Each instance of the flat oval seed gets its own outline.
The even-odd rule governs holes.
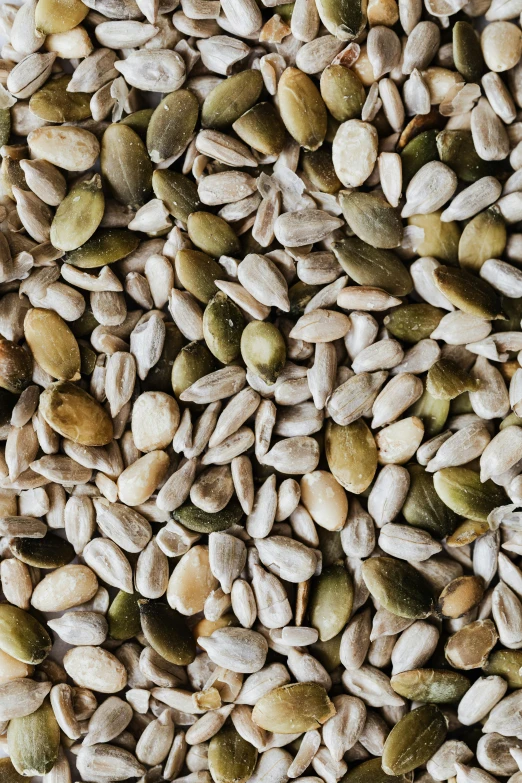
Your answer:
[[[352,612],[354,590],[350,575],[342,565],[332,565],[323,570],[321,574],[316,578],[312,584],[309,606],[310,622],[319,632],[320,641],[329,641],[343,630]]]
[[[181,615],[166,604],[144,601],[139,604],[142,629],[147,641],[156,652],[171,663],[179,665],[188,665],[194,660],[196,653],[196,648],[194,640]]]
[[[15,769],[24,776],[45,775],[51,771],[57,760],[60,747],[60,730],[49,701],[47,699],[37,710],[30,715],[18,718],[14,718],[9,722],[8,733],[8,750]]]
[[[198,119],[199,105],[196,96],[189,91],[181,89],[171,93],[159,103],[153,113],[147,128],[147,148],[152,163],[159,163],[166,159],[180,154],[187,145],[194,131]]]
[[[418,708],[407,714],[394,726],[385,743],[382,758],[382,767],[387,774],[394,775],[404,774],[413,770],[427,762],[444,741],[447,731],[446,721],[443,714],[435,705],[429,704]]]
[[[467,468],[462,467],[452,467],[443,469],[434,474],[434,487],[441,500],[455,513],[476,521],[486,521],[493,509],[506,503],[506,496],[504,490],[489,479],[484,484],[480,480],[479,474]]]
[[[335,714],[335,708],[323,687],[317,683],[307,682],[287,685],[275,689],[258,700],[253,710],[252,717],[255,723],[262,728],[282,734],[290,734],[299,733],[319,728],[326,721]]]
[[[402,696],[413,701],[436,703],[458,703],[470,687],[470,682],[464,675],[448,670],[424,669],[414,669],[391,676],[391,687]]]
[[[39,409],[46,422],[62,436],[82,445],[91,446],[102,446],[107,444],[113,439],[113,426],[109,415],[101,405],[82,389],[67,381],[63,381],[49,386],[41,395]]]
[[[128,126],[113,123],[105,132],[102,139],[100,158],[102,174],[115,198],[123,204],[136,209],[145,203],[150,194],[152,178],[152,166],[145,146],[139,136]]]
[[[326,134],[327,126],[327,112],[322,98],[317,88],[311,79],[299,69],[292,67],[286,69],[279,80],[278,89],[279,108],[282,120],[290,134],[299,144],[307,149],[314,150],[321,146]]]
[[[344,426],[331,421],[327,423],[325,447],[329,468],[336,479],[346,490],[359,494],[365,491],[373,479],[377,468],[377,450],[373,435],[365,423],[360,419],[352,423]]]
[[[226,723],[224,727],[211,739],[208,750],[208,761],[209,769],[213,779],[217,783],[246,783],[253,773],[257,762],[258,752],[254,746],[240,735],[231,723]]]
[[[410,619],[421,619],[430,615],[433,607],[433,598],[431,586],[423,576],[411,565],[405,561],[387,557],[375,557],[364,561],[362,569],[362,576],[369,591],[380,603],[383,607],[393,614]]]
[[[17,607],[5,603],[0,605],[0,650],[19,661],[30,664],[37,664],[42,662],[50,652],[52,643],[48,633],[40,623],[30,614]]]
[[[59,206],[52,222],[50,238],[55,247],[65,251],[75,250],[85,243],[94,234],[104,216],[105,202],[99,175],[95,175],[89,180],[74,185]]]

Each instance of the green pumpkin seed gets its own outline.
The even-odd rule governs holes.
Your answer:
[[[286,134],[285,127],[278,113],[272,104],[265,102],[255,105],[234,122],[232,126],[236,134],[247,144],[264,155],[279,155],[283,149]]]
[[[437,130],[428,130],[421,133],[408,142],[401,153],[403,180],[405,187],[417,172],[427,163],[438,159],[437,134]]]
[[[55,247],[65,251],[75,250],[89,240],[99,226],[104,214],[105,203],[100,176],[95,174],[90,180],[83,181],[73,186],[56,211],[51,227],[50,240]]]
[[[66,259],[67,263],[80,268],[88,269],[101,267],[115,262],[124,258],[136,249],[139,243],[139,236],[134,232],[124,229],[101,229],[93,235],[85,244],[69,253]]]
[[[262,321],[251,321],[242,332],[241,339],[241,355],[248,369],[257,376],[261,377],[267,384],[274,384],[286,363],[286,346],[283,336],[274,324]]]
[[[367,19],[367,3],[363,0],[320,0],[317,4],[317,9],[322,22],[331,34],[344,41],[350,41],[359,36],[364,29]]]
[[[504,317],[501,308],[500,299],[494,290],[488,283],[463,269],[450,267],[442,265],[434,270],[434,279],[438,288],[449,300],[454,306],[472,315],[489,320]]]
[[[309,646],[310,651],[313,656],[316,657],[329,673],[335,670],[341,663],[340,652],[340,648],[343,632],[340,632],[338,635],[327,641],[318,641]]]
[[[45,537],[40,539],[19,537],[12,540],[11,547],[14,555],[20,560],[30,566],[47,569],[60,567],[68,564],[75,558],[75,552],[73,546],[65,539],[47,532]]]
[[[121,120],[120,119],[120,124],[128,125],[130,127],[139,135],[141,139],[145,140],[149,122],[154,112],[154,108],[150,108],[146,109],[142,109],[132,113]]]
[[[471,132],[466,130],[445,130],[437,134],[436,141],[440,160],[451,168],[460,180],[467,183],[472,183],[485,176],[495,176],[498,171],[498,165],[493,162],[485,161],[479,157],[474,145]]]
[[[136,210],[147,201],[151,193],[152,165],[144,143],[138,135],[128,125],[114,124],[107,128],[102,138],[100,160],[102,174],[115,199],[123,204]]]
[[[315,285],[307,284],[301,281],[290,287],[288,292],[290,303],[290,314],[295,318],[299,318],[304,314],[306,306],[319,291],[320,287]]]
[[[362,575],[365,583],[372,596],[386,609],[397,616],[412,619],[421,619],[430,615],[433,608],[433,596],[431,586],[423,576],[408,562],[389,557],[372,557],[363,562]]]
[[[463,230],[458,247],[458,258],[460,266],[468,270],[478,273],[484,262],[491,258],[501,258],[504,252],[507,240],[506,224],[498,209],[490,208],[472,218]]]
[[[466,82],[479,83],[481,78],[485,72],[486,68],[480,45],[480,40],[471,23],[464,21],[457,21],[453,28],[453,56],[456,70],[465,78]]]
[[[199,104],[195,95],[187,90],[181,89],[167,95],[159,104],[154,111],[148,125],[146,139],[147,149],[153,163],[159,163],[169,158],[180,154],[186,147],[195,129],[199,112]]]
[[[394,337],[405,342],[414,344],[429,337],[431,333],[435,330],[444,314],[443,311],[429,304],[422,303],[400,306],[393,310],[392,313],[384,318],[384,323],[387,329]]]
[[[516,413],[512,412],[501,422],[499,426],[499,430],[502,430],[509,426],[522,426],[522,418],[517,415]]]
[[[25,778],[17,772],[10,759],[10,758],[5,757],[0,759],[0,779],[5,783],[26,783]]]
[[[193,244],[205,253],[213,257],[218,258],[223,255],[237,256],[241,249],[239,240],[232,228],[223,218],[208,212],[199,211],[193,213],[188,217],[187,226],[189,237]]]
[[[184,618],[176,611],[164,603],[145,601],[140,601],[139,606],[142,631],[147,641],[156,652],[168,661],[177,665],[185,666],[191,663],[196,655],[196,644],[190,631],[186,626]]]
[[[434,474],[434,488],[440,498],[454,513],[476,521],[486,521],[488,516],[495,508],[508,502],[504,489],[496,484],[490,478],[482,484],[479,474],[472,470],[462,467],[443,468]]]
[[[32,360],[30,354],[20,346],[13,342],[0,337],[0,387],[14,394],[19,394],[31,383],[32,377]]]
[[[490,654],[489,658],[482,668],[486,676],[497,675],[503,677],[507,682],[509,688],[517,689],[522,688],[522,650],[496,650]]]
[[[473,378],[460,366],[450,359],[440,359],[429,370],[426,383],[426,387],[429,393],[436,399],[452,400],[465,392],[476,391],[481,383]]]
[[[341,779],[340,783],[407,783],[411,778],[404,776],[393,776],[384,772],[381,765],[381,757],[370,759],[349,770],[345,776]]]
[[[0,146],[8,145],[11,129],[11,117],[9,107],[4,109],[0,109]]]
[[[299,144],[307,149],[316,150],[323,143],[327,128],[327,111],[319,91],[312,80],[308,76],[298,69],[293,67],[287,67],[283,73],[278,84],[279,111],[284,124],[289,133]]]
[[[364,88],[356,73],[343,65],[330,65],[322,72],[320,80],[320,91],[325,104],[332,116],[340,122],[356,118],[360,118],[362,109],[366,98]]]
[[[240,353],[241,337],[245,324],[244,318],[240,309],[223,292],[219,291],[208,303],[203,316],[203,331],[206,344],[215,357],[224,364],[228,364],[236,359]]]
[[[238,501],[234,499],[222,510],[215,513],[207,512],[197,507],[190,503],[188,503],[175,510],[172,515],[174,519],[182,524],[187,528],[195,532],[206,534],[213,532],[219,532],[227,529],[241,520],[243,513],[242,509]]]
[[[89,12],[89,8],[79,0],[38,0],[35,13],[35,26],[38,31],[45,35],[66,32],[71,30],[82,22]]]
[[[447,733],[447,726],[445,717],[438,707],[432,704],[427,704],[409,712],[394,726],[385,743],[382,758],[382,768],[387,774],[396,775],[404,774],[413,770],[427,762],[444,741]]]
[[[176,325],[170,322],[165,323],[166,334],[163,349],[159,360],[149,371],[145,380],[141,382],[141,386],[144,391],[161,391],[167,393],[171,393],[172,389],[172,382],[171,382],[173,366],[176,359],[183,346],[184,340],[183,336]]]
[[[413,701],[435,703],[458,703],[470,686],[470,682],[464,675],[448,670],[426,669],[414,669],[392,676],[391,681],[392,688],[400,695]]]
[[[322,192],[333,194],[337,193],[342,186],[342,184],[335,172],[332,159],[331,150],[326,150],[324,146],[315,151],[304,151],[302,157],[302,167],[304,172],[316,189]]]
[[[0,607],[0,649],[17,660],[29,664],[40,664],[48,655],[52,646],[51,638],[45,628],[29,613],[13,605],[2,603]]]
[[[361,240],[374,248],[390,249],[399,246],[402,240],[403,232],[402,222],[397,210],[388,203],[384,198],[377,194],[354,191],[340,193],[339,202],[344,216],[350,228],[356,235]]]
[[[201,204],[198,197],[197,186],[192,180],[180,173],[167,169],[159,169],[154,172],[152,179],[152,185],[155,196],[163,201],[170,214],[178,220],[186,223],[190,214],[200,209]]]
[[[239,734],[232,723],[227,722],[223,728],[211,739],[208,750],[208,759],[209,769],[214,783],[246,783],[253,774],[257,762],[258,752],[256,748]]]
[[[25,175],[20,165],[20,160],[6,155],[2,160],[0,171],[0,183],[8,196],[13,200],[15,200],[12,188],[17,186],[23,190],[29,190],[25,177]]]
[[[107,445],[113,439],[113,427],[111,418],[105,409],[97,401],[81,388],[68,381],[60,381],[47,387],[40,396],[39,409],[47,423],[62,436],[82,445],[95,446]]]
[[[107,619],[109,626],[109,635],[113,639],[125,641],[139,634],[141,630],[139,602],[140,598],[139,594],[135,593],[131,594],[120,590],[112,602],[107,612]]]
[[[458,522],[458,517],[439,497],[435,490],[433,482],[433,476],[420,465],[413,464],[408,466],[408,471],[410,475],[410,487],[401,512],[407,522],[415,527],[425,530],[438,539],[443,539],[452,534]]]
[[[310,622],[313,627],[317,628],[320,641],[329,641],[343,630],[350,617],[353,604],[353,584],[350,575],[342,565],[331,565],[323,570],[321,574],[313,581],[309,606]]]
[[[332,249],[338,261],[350,278],[360,285],[382,288],[394,296],[403,296],[411,292],[413,285],[411,276],[398,256],[390,250],[374,248],[359,238],[354,237],[332,243]]]
[[[450,408],[450,400],[435,399],[426,388],[422,396],[408,410],[407,415],[417,416],[421,419],[424,425],[426,438],[430,438],[441,432],[447,419]]]
[[[30,111],[39,118],[46,121],[59,123],[68,122],[75,122],[91,118],[90,101],[91,96],[87,93],[75,92],[68,92],[67,87],[72,77],[68,75],[64,75],[55,79],[51,79],[39,90],[32,95],[29,102]]]
[[[182,286],[194,296],[200,302],[208,304],[218,291],[214,281],[223,277],[223,268],[206,253],[189,249],[182,249],[176,254],[175,265],[176,273]]]
[[[182,348],[176,357],[172,369],[171,383],[175,395],[179,398],[182,392],[194,383],[201,378],[217,369],[215,360],[206,346],[196,342],[192,342]]]
[[[60,730],[50,703],[47,698],[36,711],[24,717],[14,718],[10,721],[7,735],[10,758],[17,772],[25,776],[45,775],[51,771],[57,760],[60,747]]]
[[[219,130],[223,130],[229,127],[255,104],[259,98],[263,87],[263,80],[259,70],[248,69],[234,75],[230,76],[214,87],[205,99],[201,111],[201,122],[203,127]]]
[[[369,428],[361,418],[348,425],[338,425],[330,419],[326,428],[325,449],[329,468],[336,479],[345,489],[356,494],[360,494],[366,490],[373,480],[377,466],[377,449],[373,435]]]
[[[318,728],[335,714],[335,708],[330,700],[324,687],[314,682],[299,682],[275,688],[257,701],[252,713],[252,718],[256,724],[262,728],[281,734],[292,734],[304,732]]]
[[[443,213],[439,211],[424,215],[415,215],[408,218],[408,224],[422,229],[424,233],[422,240],[416,247],[416,254],[421,257],[430,256],[452,265],[457,265],[461,232],[459,225],[456,221],[442,222],[439,216]]]

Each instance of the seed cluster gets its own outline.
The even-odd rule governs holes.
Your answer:
[[[436,783],[522,783],[522,43],[520,0],[262,0],[29,0],[19,7],[2,3],[0,87],[0,753],[0,783],[42,775],[44,783],[107,783],[139,779],[139,783]]]

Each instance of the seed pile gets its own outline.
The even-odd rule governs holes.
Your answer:
[[[20,7],[1,5],[0,128],[0,739],[2,783],[43,775],[44,783],[128,781],[194,783],[435,783],[522,783],[522,39],[519,0],[298,0],[280,6],[269,0],[107,0],[28,0]]]

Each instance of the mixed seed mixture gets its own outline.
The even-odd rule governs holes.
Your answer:
[[[413,783],[522,783],[522,0],[294,0],[28,0],[19,8],[4,2],[0,9],[0,148],[0,773],[0,783],[20,783],[33,775],[48,783],[135,781],[142,783]]]

